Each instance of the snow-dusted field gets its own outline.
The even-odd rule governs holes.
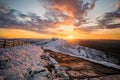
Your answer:
[[[40,56],[43,54],[43,50],[39,47],[31,45],[27,46],[20,46],[11,48],[1,49],[0,50],[0,80],[24,80],[26,76],[26,79],[28,75],[29,77],[29,73],[33,71],[41,71],[39,70],[43,69],[44,63],[46,63],[42,60],[41,60]]]
[[[68,78],[67,77],[67,74],[63,71],[62,73],[59,69],[59,67],[60,67],[58,63],[57,64],[56,60],[49,56],[47,52],[46,54],[43,49],[40,47],[33,45],[28,45],[24,46],[19,46],[10,48],[6,48],[0,49],[0,80],[51,80],[49,79],[53,80],[53,77],[55,80],[56,76],[55,78],[55,73],[59,75],[60,74],[66,75],[62,77]],[[51,69],[52,67],[49,68],[52,70],[51,72],[45,67],[49,66],[47,67],[51,66],[49,65],[54,66],[54,69]],[[58,77],[57,78],[58,80]]]
[[[117,62],[119,61],[115,58],[104,53],[104,52],[93,49],[86,47],[80,46],[76,44],[72,44],[67,42],[67,41],[60,39],[49,39],[51,40],[46,40],[35,43],[37,45],[43,46],[45,49],[48,49],[53,51],[60,52],[64,54],[66,54],[72,56],[81,58],[86,60],[91,61],[95,63],[98,63],[106,66],[115,68],[120,69],[120,66],[115,64],[119,63]]]
[[[74,45],[68,43],[63,40],[56,40],[50,39],[52,40],[46,40],[38,42],[33,45],[18,46],[9,48],[1,48],[0,51],[0,80],[55,80],[70,80],[70,74],[74,74],[74,71],[69,71],[69,74],[65,71],[69,69],[68,68],[60,66],[59,62],[57,61],[57,57],[61,57],[59,56],[55,57],[51,57],[51,55],[49,52],[50,49],[53,53],[57,54],[57,52],[59,52],[63,55],[69,55],[68,58],[70,61],[69,57],[70,58],[69,56],[72,56],[72,58],[76,58],[75,57],[86,61],[99,66],[99,63],[101,66],[101,64],[105,66],[103,67],[110,69],[106,66],[112,67],[111,69],[115,69],[113,71],[119,70],[120,66],[112,63],[117,63],[117,60],[111,57],[112,58],[107,57],[103,52],[88,48],[82,46]],[[64,60],[67,58],[63,57]],[[77,66],[81,66],[82,65],[75,65]],[[48,50],[48,52],[44,51],[47,50]],[[86,66],[85,63],[83,66]]]

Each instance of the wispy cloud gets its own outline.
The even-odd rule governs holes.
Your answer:
[[[105,13],[103,17],[102,15],[102,19],[101,17],[97,18],[98,24],[99,27],[102,28],[106,28],[111,29],[116,28],[120,28],[120,1],[119,1],[114,5],[116,6],[116,10],[113,10],[115,11]]]
[[[86,0],[38,0],[39,3],[46,9],[46,13],[42,16],[44,16],[44,20],[41,16],[39,16],[33,12],[34,13],[24,14],[17,10],[13,9],[12,9],[7,5],[3,3],[0,3],[0,27],[5,27],[21,29],[29,30],[41,33],[58,34],[58,32],[62,32],[65,30],[56,30],[61,26],[70,26],[70,25],[74,26],[74,31],[78,31],[80,30],[86,32],[90,32],[94,31],[98,29],[102,29],[106,28],[110,29],[115,28],[120,28],[120,22],[116,23],[116,21],[120,20],[120,1],[115,4],[116,8],[117,9],[112,12],[108,12],[103,15],[103,16],[96,19],[98,23],[98,25],[94,26],[95,25],[86,27],[81,25],[87,23],[87,20],[89,20],[85,17],[87,16],[89,11],[94,9],[97,6],[96,3],[99,0],[90,0],[89,2]]]
[[[60,26],[61,25],[71,25],[78,26],[85,22],[87,20],[83,17],[87,15],[87,11],[93,9],[93,8],[95,5],[96,0],[92,0],[92,2],[91,3],[87,2],[85,2],[82,0],[68,0],[70,1],[66,0],[37,0],[40,2],[44,2],[41,4],[45,4],[43,5],[47,10],[44,16],[46,18],[44,19],[43,19],[39,16],[37,14],[33,13],[26,14],[26,15],[14,9],[12,9],[7,5],[4,3],[0,3],[1,4],[0,9],[0,26],[3,27],[7,27],[18,28],[23,29],[30,30],[42,33],[49,33],[49,31],[45,31],[48,29],[46,28],[51,29],[52,27],[52,29]],[[52,33],[54,33],[54,29],[53,32],[51,30],[51,34]],[[48,5],[49,6],[44,6],[44,5]]]
[[[47,14],[49,14],[48,18],[49,17],[51,17],[55,19],[56,21],[59,17],[60,18],[63,20],[63,23],[66,23],[68,20],[70,24],[71,23],[77,26],[78,24],[78,26],[82,24],[81,23],[87,22],[85,21],[87,20],[83,17],[87,15],[87,12],[95,7],[96,0],[92,0],[90,4],[90,2],[85,2],[82,0],[68,0],[70,1],[66,0],[45,0],[47,5],[48,1],[50,4],[45,6],[48,10]],[[42,2],[42,0],[39,0],[37,1]]]

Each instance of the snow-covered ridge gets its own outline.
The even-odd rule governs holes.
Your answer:
[[[43,54],[43,50],[39,47],[32,45],[28,45],[30,46],[21,46],[10,48],[6,48],[0,49],[0,80],[25,80],[25,78],[29,77],[32,72],[35,71],[39,71],[45,69],[44,66],[43,68],[45,62],[39,57]]]
[[[48,49],[53,51],[60,52],[64,54],[67,54],[73,56],[79,57],[93,62],[98,63],[109,66],[113,67],[114,64],[115,66],[117,62],[118,64],[118,60],[115,58],[105,54],[104,52],[93,49],[86,47],[80,46],[76,44],[72,44],[62,39],[49,39],[51,40],[46,40],[35,43],[37,45],[43,46],[45,49]],[[120,68],[120,66],[115,67],[114,65],[114,68]]]
[[[9,48],[4,48],[0,49],[0,80],[52,80],[57,78],[57,80],[61,77],[55,77],[56,73],[57,75],[62,74],[61,78],[67,78],[67,80],[69,80],[69,78],[67,74],[66,75],[65,71],[61,71],[61,67],[55,59],[49,56],[49,53],[45,53],[43,49],[39,46],[39,47],[35,45],[28,45],[24,46],[20,46]],[[51,70],[52,68],[52,72],[51,73],[48,69],[49,66]],[[50,67],[50,65],[55,66],[55,68]]]
[[[65,80],[70,80],[69,74],[66,73],[67,67],[66,68],[59,65],[59,61],[58,63],[57,60],[52,57],[51,56],[48,51],[47,53],[41,46],[31,45],[27,45],[25,46],[18,46],[10,48],[4,48],[0,49],[0,80]],[[62,52],[64,53],[62,54],[67,54],[71,56],[78,57],[87,60],[92,61],[92,62],[101,64],[106,65],[109,67],[114,67],[112,68],[120,69],[120,66],[107,62],[103,61],[99,61],[87,58],[70,53],[71,54]],[[59,41],[61,42],[61,41],[65,44],[63,40]],[[61,46],[64,44],[60,44]],[[57,44],[59,42],[58,40]],[[69,45],[68,47],[70,47]],[[56,52],[55,54],[57,54]],[[84,66],[86,66],[85,64]]]

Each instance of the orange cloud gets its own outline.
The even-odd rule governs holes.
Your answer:
[[[47,7],[50,12],[51,12],[55,10],[56,10],[56,12],[52,12],[55,13],[57,13],[58,10],[59,13],[61,10],[62,14],[63,14],[67,16],[67,17],[66,19],[63,15],[64,19],[64,24],[68,24],[69,22],[69,25],[77,25],[75,24],[79,25],[83,22],[87,21],[83,18],[87,15],[87,11],[91,9],[95,6],[95,2],[97,1],[95,1],[91,3],[86,2],[85,4],[85,2],[81,0],[82,1],[78,0],[68,0],[70,1],[66,0],[53,0],[53,3]],[[77,20],[77,22],[74,21]],[[58,15],[57,17],[59,17]]]
[[[116,39],[120,40],[120,35],[119,37],[120,33],[120,28],[116,28],[111,30],[112,29],[103,29],[105,30],[101,29],[95,32],[87,33],[87,32],[85,33],[81,31],[73,31],[75,30],[71,31],[67,31],[69,32],[63,31],[64,32],[59,32],[59,34],[40,34],[35,32],[23,30],[21,29],[9,29],[7,28],[3,29],[5,28],[0,28],[0,38],[38,38],[42,39],[41,38],[45,39],[54,38],[52,37],[65,39],[69,38],[70,35],[72,35],[74,39]]]
[[[115,4],[116,8],[120,8],[120,1]]]
[[[0,28],[0,38],[41,38],[45,39],[48,38],[46,39],[55,37],[58,38],[65,38],[67,35],[63,33],[57,34],[41,34],[36,32],[24,30],[22,29],[16,29],[4,28]]]

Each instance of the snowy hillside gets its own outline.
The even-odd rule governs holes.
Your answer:
[[[119,79],[119,72],[118,67],[120,70],[119,66],[115,65],[113,65],[111,66],[115,68],[110,68],[105,66],[93,63],[95,61],[91,62],[79,57],[80,58],[74,57],[76,55],[74,54],[73,56],[69,56],[64,53],[58,53],[52,50],[53,51],[47,49],[43,49],[41,46],[31,45],[27,45],[25,46],[19,46],[8,48],[4,48],[0,49],[0,80],[75,80],[77,76],[79,78],[77,79],[85,80],[85,79],[93,77],[94,78],[99,77],[104,79],[104,76],[112,76],[108,74],[116,75],[115,76],[115,80],[118,79]],[[53,41],[49,40],[52,44],[49,43],[49,44],[43,47],[50,48],[47,46],[50,45],[49,46],[53,44],[54,44],[54,46],[53,46],[49,47],[53,49],[54,47],[57,43],[62,46],[65,44],[63,40],[58,40],[57,40],[55,45]],[[41,42],[44,43],[46,43],[46,41]],[[64,43],[62,44],[60,44],[61,42],[61,41]],[[71,46],[67,45],[65,46],[69,47]],[[105,80],[110,80],[110,78],[109,78]],[[57,49],[56,47],[54,50]],[[116,68],[118,69],[113,69]],[[71,51],[70,49],[69,51]],[[72,54],[71,52],[70,54]],[[77,72],[76,70],[77,68]],[[117,79],[116,77],[117,75]],[[72,49],[72,46],[71,47]],[[73,66],[70,66],[71,65]]]
[[[115,59],[115,58],[105,54],[104,52],[93,49],[86,47],[80,46],[76,44],[72,44],[64,40],[60,39],[49,39],[51,40],[46,40],[35,43],[37,45],[43,46],[45,49],[48,49],[53,51],[60,52],[64,54],[66,54],[77,57],[85,59],[93,62],[102,64],[108,66],[112,67],[111,66],[116,68],[120,68],[119,66],[115,65],[117,63],[118,63],[117,59]],[[113,62],[114,64],[112,64]]]
[[[55,75],[55,71],[51,73],[52,72],[48,71],[47,67],[52,66],[55,66],[55,70],[57,70],[56,72],[57,76],[59,73],[63,75],[62,78],[65,77],[63,78],[68,78],[67,75],[63,70],[62,73],[59,69],[60,66],[59,65],[56,60],[51,57],[46,53],[44,53],[44,50],[37,46],[33,45],[27,45],[25,46],[19,46],[11,48],[8,48],[0,49],[0,80],[52,80],[56,78]],[[50,68],[51,69],[53,67],[50,67]],[[58,78],[56,79],[58,80]],[[70,79],[66,79],[68,80]]]
[[[45,64],[42,63],[45,63],[41,61],[44,61],[40,59],[40,55],[44,54],[43,53],[42,49],[38,48],[40,47],[32,46],[20,46],[18,47],[8,48],[4,49],[0,49],[0,64],[1,62],[0,71],[0,80],[22,80],[26,79],[24,78],[25,76],[28,77],[31,75],[29,74],[33,72],[31,71],[35,71],[39,70],[38,71],[45,68],[41,67]]]

